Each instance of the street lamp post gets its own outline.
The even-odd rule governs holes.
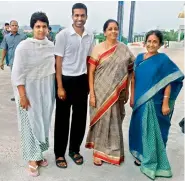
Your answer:
[[[119,24],[119,31],[118,40],[121,42],[122,37],[123,33],[123,22],[124,8],[124,1],[118,1],[118,9],[117,16],[117,20]]]
[[[133,42],[133,36],[134,24],[135,10],[135,1],[131,1],[130,17],[129,30],[128,38],[128,42],[131,43]]]

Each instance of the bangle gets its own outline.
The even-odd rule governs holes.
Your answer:
[[[164,98],[169,98],[169,96],[164,96]]]

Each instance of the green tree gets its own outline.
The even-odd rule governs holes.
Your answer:
[[[32,38],[33,37],[33,33],[26,33],[26,35],[28,38]]]
[[[98,39],[100,44],[101,42],[105,41],[105,37],[103,33],[99,33],[101,34],[95,35],[95,39]]]
[[[127,38],[126,38],[122,36],[121,41],[122,42],[127,45],[128,43],[128,42]]]
[[[105,37],[103,33],[99,33],[101,34],[95,35],[95,39],[98,39],[100,44],[102,42],[105,41],[106,38]],[[122,36],[121,42],[125,43],[126,45],[128,43],[127,38],[126,38]]]
[[[2,30],[0,30],[0,44],[2,42],[3,38]]]
[[[178,31],[172,30],[168,31],[163,31],[164,39],[164,41],[177,41],[178,37]]]
[[[184,40],[184,33],[182,32],[181,31],[180,40]]]

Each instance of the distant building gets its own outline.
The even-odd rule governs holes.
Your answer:
[[[136,42],[143,42],[145,37],[146,32],[143,32],[139,33],[134,33],[134,36],[133,41]]]
[[[64,29],[65,27],[60,26],[62,25],[50,25],[51,29],[52,27],[52,32],[57,33],[60,29]]]
[[[29,26],[26,25],[19,28],[22,29],[24,33],[31,33],[32,32],[32,28]]]

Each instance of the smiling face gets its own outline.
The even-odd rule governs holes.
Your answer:
[[[73,25],[78,28],[83,28],[85,24],[87,19],[87,15],[85,9],[75,9],[74,8],[72,17],[73,23]]]
[[[148,52],[148,53],[155,54],[153,53],[157,53],[158,49],[162,46],[161,45],[159,38],[154,34],[150,35],[148,36],[150,37],[148,37],[146,42],[145,45]]]
[[[48,28],[47,23],[43,22],[38,20],[34,25],[33,30],[34,38],[39,40],[43,40],[47,34],[48,32]]]
[[[116,40],[118,36],[119,32],[119,28],[117,24],[114,22],[110,22],[108,25],[108,26],[105,31],[104,34],[106,38],[106,39],[111,40]]]

